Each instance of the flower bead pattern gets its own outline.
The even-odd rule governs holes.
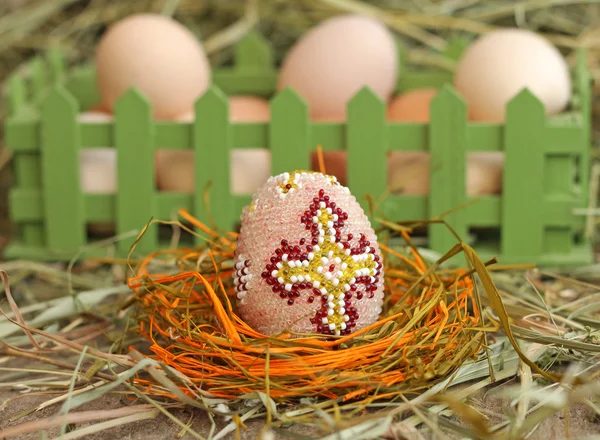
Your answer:
[[[348,189],[340,185],[334,177],[312,172],[294,172],[272,177],[254,196],[251,205],[244,209],[234,270],[234,280],[240,316],[256,330],[268,335],[287,330],[303,333],[315,332],[327,335],[346,335],[375,321],[380,313],[383,300],[383,265],[375,235],[366,216]]]

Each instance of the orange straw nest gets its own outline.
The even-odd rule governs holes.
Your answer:
[[[322,397],[346,401],[361,397],[392,399],[408,392],[421,390],[446,377],[482,349],[485,331],[470,272],[463,270],[434,270],[426,264],[404,233],[407,244],[405,255],[380,243],[384,259],[386,300],[379,322],[346,336],[302,335],[284,334],[270,337],[256,332],[236,315],[232,270],[236,239],[236,233],[219,235],[183,211],[180,215],[209,237],[207,244],[196,248],[181,248],[156,252],[143,259],[129,283],[135,292],[138,306],[138,331],[149,341],[156,359],[184,374],[197,386],[217,397],[236,398],[255,392],[263,392],[275,399],[286,400],[303,397]],[[165,258],[176,261],[178,274],[149,273],[152,263]],[[138,383],[152,384],[138,377]]]

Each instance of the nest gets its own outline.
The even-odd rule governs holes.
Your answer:
[[[270,336],[260,334],[247,325],[235,312],[235,292],[232,278],[236,233],[218,234],[183,211],[182,216],[209,237],[205,246],[156,252],[143,259],[130,283],[137,294],[139,331],[151,344],[150,348],[157,360],[184,374],[199,388],[221,398],[236,398],[258,392],[282,400],[306,397],[320,397],[345,401],[367,396],[372,401],[383,397],[388,401],[410,392],[417,392],[452,374],[469,358],[475,358],[482,349],[486,330],[478,304],[475,285],[470,272],[463,270],[439,270],[435,265],[429,266],[411,243],[407,231],[402,232],[406,245],[403,253],[381,243],[385,272],[386,302],[378,322],[344,337],[288,333]],[[148,267],[153,261],[164,258],[175,259],[181,272],[173,275],[149,273]],[[152,384],[139,377],[138,383]],[[181,391],[192,391],[183,386]]]

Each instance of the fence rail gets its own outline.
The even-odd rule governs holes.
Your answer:
[[[53,52],[48,74],[36,60],[28,87],[20,76],[11,80],[9,102],[12,115],[6,124],[6,143],[13,152],[16,178],[10,197],[12,218],[18,227],[18,238],[7,253],[15,257],[52,258],[68,255],[87,244],[86,223],[114,221],[118,234],[143,227],[150,218],[169,218],[176,209],[185,208],[203,220],[208,218],[203,196],[210,182],[210,215],[222,229],[233,228],[251,195],[231,195],[229,157],[232,149],[264,147],[270,150],[272,174],[310,167],[310,155],[319,144],[326,150],[347,150],[348,186],[366,210],[368,195],[383,200],[376,215],[396,220],[433,218],[472,200],[466,193],[466,157],[469,152],[500,151],[506,154],[502,195],[487,196],[446,218],[456,231],[465,238],[472,227],[492,227],[500,230],[500,238],[489,246],[475,247],[483,254],[497,255],[505,262],[532,262],[542,264],[577,264],[591,260],[590,245],[580,240],[585,220],[572,212],[587,206],[589,171],[590,82],[583,51],[575,74],[576,94],[571,115],[548,119],[539,100],[525,89],[508,104],[506,124],[485,124],[468,122],[465,103],[447,83],[447,73],[405,75],[411,84],[442,86],[432,102],[430,124],[391,123],[386,120],[385,103],[366,87],[349,102],[347,123],[314,123],[309,118],[307,106],[293,90],[285,90],[271,97],[271,119],[269,123],[229,123],[227,93],[272,94],[275,80],[271,52],[260,37],[253,33],[239,44],[234,68],[215,73],[214,85],[196,102],[194,123],[153,122],[151,107],[142,94],[132,89],[116,105],[114,123],[82,123],[77,120],[78,111],[95,103],[91,71],[81,71],[65,82],[64,64],[58,52]],[[387,195],[386,155],[390,151],[424,151],[431,155],[430,192],[427,196]],[[155,149],[192,149],[195,153],[196,192],[192,195],[162,192],[155,189],[154,154]],[[110,146],[117,149],[117,194],[83,194],[79,180],[79,149]],[[444,253],[455,244],[455,238],[439,224],[429,227],[429,247]],[[138,252],[151,252],[161,246],[156,231],[150,230],[138,245]],[[118,242],[118,252],[126,255],[134,238]]]

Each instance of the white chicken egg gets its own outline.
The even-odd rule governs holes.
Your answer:
[[[506,104],[526,86],[544,105],[547,114],[556,114],[564,110],[569,102],[571,94],[571,80],[568,65],[559,51],[545,39],[532,31],[511,28],[493,31],[481,37],[465,50],[456,69],[454,84],[456,89],[465,99],[469,108],[470,118],[475,121],[504,122]]]

